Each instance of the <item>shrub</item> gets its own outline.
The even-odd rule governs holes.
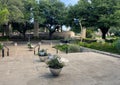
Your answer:
[[[120,39],[118,40],[114,43],[115,48],[120,52]]]
[[[46,61],[46,63],[48,66],[48,67],[56,69],[63,68],[64,67],[64,63],[61,58],[61,57],[57,55],[53,55],[50,59],[49,57],[49,60]]]
[[[92,33],[93,35],[93,31],[89,29],[87,29],[86,32],[86,37],[88,38],[92,38],[93,37]]]
[[[106,42],[110,43],[114,43],[117,39],[118,38],[113,38],[108,40],[107,38],[105,41]]]
[[[57,45],[53,48],[59,49],[61,51],[65,52],[69,45],[65,44],[63,45]]]
[[[61,51],[66,52],[66,49],[68,49],[68,52],[72,53],[73,52],[80,52],[81,50],[79,45],[72,44],[70,45],[65,44],[63,45],[56,45],[55,48],[60,50]]]
[[[98,42],[96,43],[105,44],[105,40],[104,39],[100,39],[96,41]]]
[[[0,50],[1,50],[3,46],[0,44]]]
[[[80,46],[76,45],[70,45],[68,49],[69,52],[80,52]]]
[[[33,49],[34,48],[32,44],[30,43],[32,42],[28,42],[27,44],[28,48]]]
[[[87,43],[83,42],[85,43],[79,43],[80,46],[86,47],[98,50],[103,51],[114,53],[120,54],[120,51],[119,53],[118,49],[115,48],[118,46],[114,47],[116,46],[112,43],[103,43],[105,44],[101,43],[96,43],[98,42],[91,43]]]
[[[41,49],[38,53],[39,56],[47,56],[48,54],[47,53],[47,49]]]
[[[86,38],[82,40],[84,41],[82,42],[93,43],[91,42],[96,42],[97,40],[96,39]]]
[[[8,41],[9,40],[8,37],[0,37],[0,41]]]

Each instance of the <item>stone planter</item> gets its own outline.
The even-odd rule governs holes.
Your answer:
[[[57,69],[51,68],[49,68],[51,73],[52,73],[53,76],[59,76],[62,69],[62,68]]]
[[[39,56],[39,58],[41,62],[45,62],[46,61],[48,57],[46,56]]]

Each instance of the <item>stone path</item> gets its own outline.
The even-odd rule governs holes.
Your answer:
[[[60,76],[58,77],[53,77],[50,73],[48,68],[47,68],[45,63],[41,62],[40,61],[38,56],[33,54],[33,51],[28,51],[28,49],[26,45],[19,45],[17,46],[9,46],[10,50],[10,55],[11,56],[0,59],[0,85],[120,85],[120,59],[104,55],[91,52],[75,53],[74,53],[67,54],[59,52],[61,53],[59,55],[69,60],[69,61],[68,65],[63,68]],[[56,50],[50,47],[52,46],[49,45],[42,45],[41,48],[45,48],[48,49],[48,52],[54,54],[56,54]]]

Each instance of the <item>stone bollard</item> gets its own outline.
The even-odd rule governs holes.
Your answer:
[[[7,55],[8,57],[9,55],[9,50],[8,48]]]
[[[2,57],[4,57],[4,48],[2,48]]]

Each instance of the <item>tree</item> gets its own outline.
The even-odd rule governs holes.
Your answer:
[[[0,0],[1,7],[0,8],[2,7],[1,16],[3,17],[1,18],[2,20],[1,19],[2,23],[3,31],[7,32],[6,33],[6,36],[9,36],[10,28],[11,21],[12,22],[18,22],[16,21],[22,22],[22,18],[24,17],[22,12],[23,6],[22,0],[17,1],[19,0]]]
[[[44,24],[45,27],[48,28],[49,32],[49,37],[51,40],[52,34],[57,30],[55,29],[59,29],[62,24],[63,26],[63,23],[62,23],[64,19],[65,10],[65,6],[64,3],[60,2],[60,0],[39,0],[39,4],[35,6],[37,7],[34,9],[34,20],[39,22],[39,24]]]
[[[18,31],[24,36],[24,39],[26,37],[25,34],[27,30],[33,29],[33,23],[25,22],[27,23],[19,22],[12,22],[11,25],[12,23],[13,30],[17,30]]]
[[[72,17],[71,18],[77,17],[79,20],[83,20],[82,23],[82,25],[88,27],[92,27],[90,26],[96,27],[100,29],[102,33],[102,38],[105,39],[106,39],[106,34],[110,28],[110,27],[118,25],[118,24],[120,20],[119,10],[120,8],[120,4],[119,0],[81,0],[74,6],[70,8],[73,8],[69,10],[73,13],[71,13],[68,15]],[[74,15],[73,12],[71,10],[74,10]]]
[[[106,35],[111,26],[115,26],[119,23],[115,21],[118,21],[117,18],[113,17],[115,16],[115,12],[118,11],[119,11],[117,7],[115,6],[118,6],[119,0],[114,0],[116,1],[110,0],[100,0],[102,1],[95,0],[91,0],[91,4],[92,2],[91,6],[94,7],[94,13],[97,15],[98,19],[96,22],[96,27],[97,25],[98,29],[99,27],[102,33],[102,38],[105,39],[106,39]]]
[[[1,9],[0,12],[0,24],[3,24],[8,22],[9,21],[8,16],[9,16],[9,12],[7,8],[3,8],[5,9]]]

